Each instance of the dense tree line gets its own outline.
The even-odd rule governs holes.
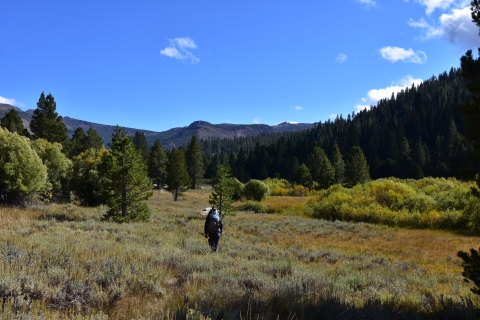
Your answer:
[[[420,178],[424,176],[451,177],[470,179],[477,170],[470,160],[472,148],[465,138],[466,122],[458,107],[470,100],[471,94],[466,88],[466,82],[458,68],[449,70],[418,85],[413,85],[388,99],[384,99],[370,109],[344,117],[340,115],[334,120],[320,123],[314,128],[310,130],[232,139],[208,139],[200,141],[202,150],[205,154],[206,176],[211,177],[217,164],[229,164],[235,177],[244,182],[250,179],[264,179],[270,177],[281,177],[296,182],[299,169],[304,163],[315,177],[320,173],[330,176],[321,178],[323,186],[332,184],[331,171],[335,174],[334,182],[343,182],[344,176],[339,159],[347,160],[352,148],[359,147],[366,159],[370,175],[374,179],[391,176],[403,178]],[[331,162],[325,165],[321,164],[323,158],[322,151]],[[316,158],[317,168],[312,163],[312,158]],[[331,170],[330,165],[337,169]]]

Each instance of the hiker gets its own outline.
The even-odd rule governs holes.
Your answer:
[[[208,238],[208,242],[213,252],[217,252],[220,238],[222,234],[223,228],[223,224],[216,206],[212,206],[212,208],[209,213],[205,221],[204,231],[205,233],[205,237]]]

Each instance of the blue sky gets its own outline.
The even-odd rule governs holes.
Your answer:
[[[2,19],[0,31],[0,103],[11,103],[24,110],[35,108],[41,92],[50,93],[55,97],[59,114],[93,122],[159,131],[187,125],[196,120],[203,120],[215,123],[262,123],[273,125],[283,121],[312,123],[326,120],[338,114],[347,115],[369,106],[412,83],[418,83],[453,67],[459,67],[459,59],[466,50],[480,47],[478,29],[470,20],[469,0],[423,0],[249,1],[92,1],[88,0],[50,1],[4,0],[0,5]]]

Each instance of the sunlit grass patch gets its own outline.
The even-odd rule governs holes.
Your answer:
[[[289,214],[298,215],[303,215],[304,208],[307,203],[313,197],[309,196],[302,197],[286,196],[271,196],[266,199],[262,201],[262,203],[267,213],[273,213]]]

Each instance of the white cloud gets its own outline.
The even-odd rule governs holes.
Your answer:
[[[355,109],[357,113],[364,110],[368,110],[371,109],[372,106],[370,105],[357,105],[356,104]]]
[[[182,59],[183,57],[183,55],[174,47],[168,47],[160,51],[161,54],[166,56],[178,59]]]
[[[429,15],[436,9],[439,8],[445,10],[447,9],[458,0],[416,0],[416,2],[417,2],[425,6],[426,6],[426,14]]]
[[[186,48],[190,48],[192,49],[197,48],[196,44],[194,42],[191,38],[187,37],[185,38],[176,38],[173,40],[176,45],[180,48],[182,49]]]
[[[260,123],[260,119],[261,118],[257,117],[252,121],[252,123],[257,124],[259,124]]]
[[[335,119],[337,116],[337,114],[332,114],[328,117],[331,119]]]
[[[376,4],[376,2],[372,0],[357,0],[357,2],[358,2],[367,6],[368,7],[377,5]]]
[[[441,37],[451,43],[468,49],[478,47],[480,43],[478,35],[479,29],[471,20],[471,12],[467,2],[464,4],[468,6],[451,9],[449,13],[445,13],[440,16],[438,20],[438,26],[435,26],[428,23],[422,17],[418,22],[411,19],[408,24],[412,27],[423,29],[423,35],[419,38],[422,40],[427,40],[433,38]]]
[[[424,33],[425,34],[419,38],[422,40],[426,40],[428,39],[437,37],[442,35],[443,33],[442,29],[437,27],[435,27],[426,22],[424,18],[422,18],[418,21],[414,21],[413,19],[410,19],[408,23],[411,27],[423,29]]]
[[[194,56],[192,52],[186,49],[193,49],[198,48],[194,42],[191,38],[187,37],[185,38],[181,38],[169,39],[169,46],[164,49],[160,51],[161,54],[169,57],[182,60],[189,59],[191,63],[196,63],[200,61],[200,59]]]
[[[466,7],[462,9],[453,9],[450,14],[442,14],[440,17],[440,21],[443,31],[443,35],[450,43],[455,44],[459,44],[463,46],[471,47],[472,46],[476,47],[480,45],[480,41],[478,35],[479,30],[477,26],[471,20],[471,14],[470,7]]]
[[[18,102],[13,98],[7,98],[0,96],[0,104],[10,104],[8,105],[18,106],[22,105],[22,104]]]
[[[347,59],[347,55],[346,55],[342,53],[338,55],[335,59],[337,62],[342,63],[346,61]]]
[[[407,50],[403,48],[388,46],[380,49],[380,53],[383,58],[393,63],[400,61],[416,63],[422,64],[427,60],[427,56],[424,52],[419,50],[415,51],[411,48]]]
[[[361,98],[362,103],[363,102],[366,102],[367,101],[366,98]]]
[[[304,109],[300,106],[295,106],[294,109],[298,111],[300,111]]]
[[[375,105],[379,100],[384,99],[389,99],[392,95],[392,93],[396,95],[398,93],[402,90],[415,84],[416,86],[422,83],[424,81],[421,79],[416,79],[409,75],[398,81],[395,85],[395,83],[390,86],[385,88],[375,89],[370,90],[367,94],[369,98],[370,105]]]

